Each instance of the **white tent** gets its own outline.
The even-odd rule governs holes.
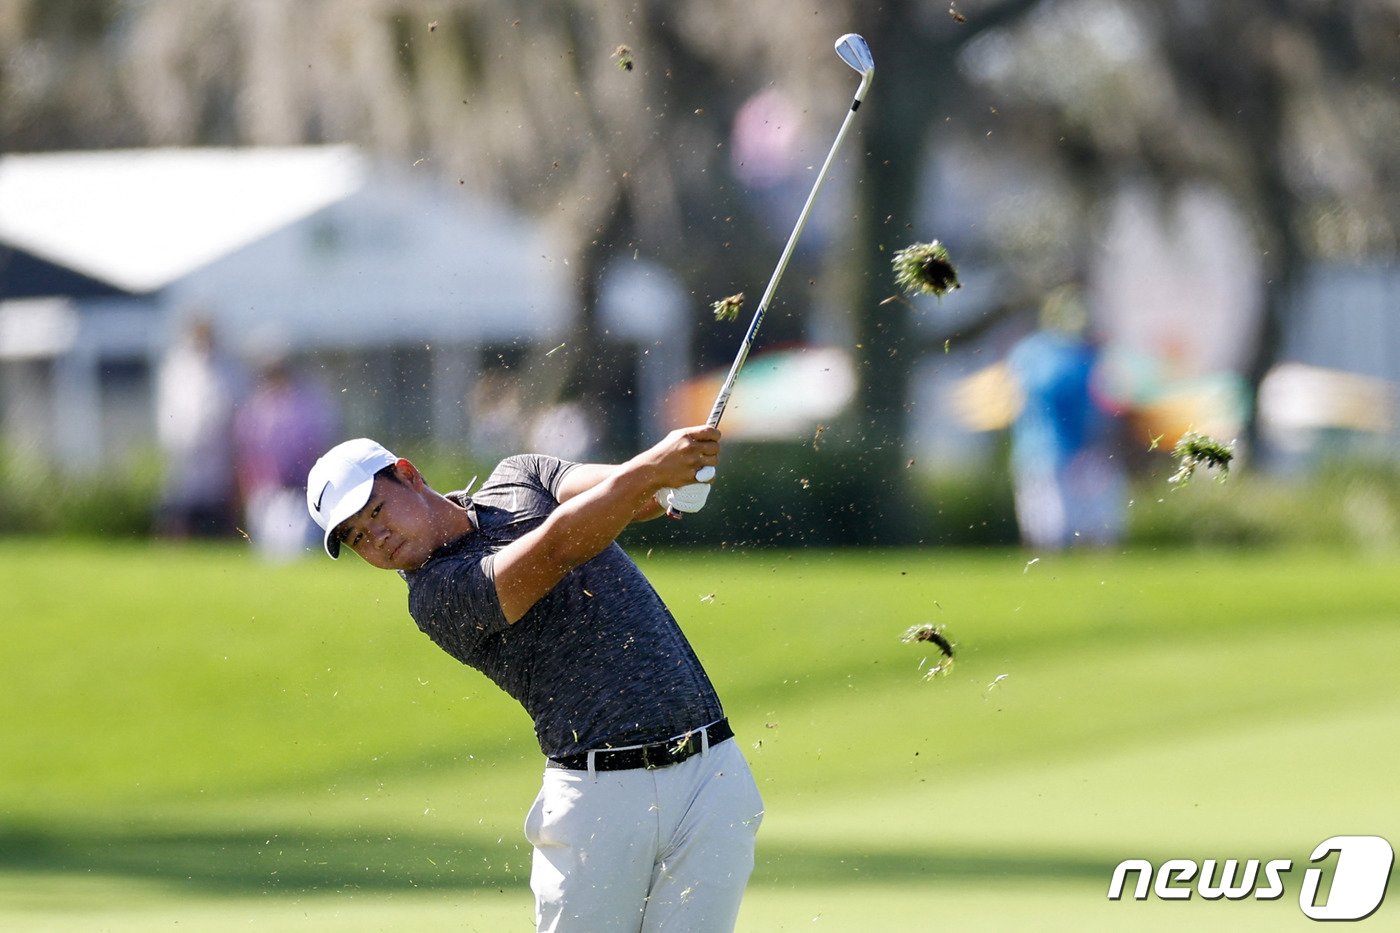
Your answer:
[[[167,149],[70,152],[7,156],[0,160],[0,240],[133,293],[154,292],[188,273],[350,194],[364,184],[365,161],[347,146],[303,149]]]
[[[396,173],[375,165],[349,146],[261,149],[170,149],[15,155],[0,158],[0,241],[135,295],[162,293],[162,303],[201,302],[239,334],[275,324],[296,347],[471,336],[480,339],[551,335],[563,326],[569,305],[566,274],[544,231],[509,209],[407,168]]]
[[[27,296],[26,301],[4,301],[10,283],[0,274],[0,367],[41,357],[53,363],[51,383],[43,386],[33,372],[6,375],[4,431],[13,434],[16,408],[52,414],[29,420],[30,435],[52,430],[43,446],[70,464],[92,463],[101,453],[106,394],[99,382],[105,359],[158,358],[184,313],[198,308],[235,347],[297,354],[325,350],[352,352],[428,343],[452,351],[456,369],[435,368],[435,418],[457,409],[472,373],[463,371],[464,352],[488,343],[554,341],[572,316],[569,272],[545,228],[419,166],[388,167],[346,146],[264,149],[170,149],[10,155],[0,158],[0,245],[111,286],[116,297]]]

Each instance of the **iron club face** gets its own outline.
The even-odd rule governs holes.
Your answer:
[[[856,94],[857,102],[863,98],[873,79],[875,67],[872,54],[866,41],[858,34],[850,33],[842,36],[835,42],[835,49],[839,57],[848,65],[862,76],[862,82]]]
[[[865,40],[858,34],[850,33],[842,36],[835,42],[835,49],[838,55],[852,68],[862,75],[874,71],[873,57]]]

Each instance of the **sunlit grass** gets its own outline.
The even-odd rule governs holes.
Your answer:
[[[1161,553],[1046,555],[928,551],[703,553],[660,549],[640,560],[687,630],[723,696],[769,807],[743,928],[900,929],[935,909],[956,929],[1024,928],[1016,918],[1055,914],[1035,928],[1169,928],[1174,921],[1212,928],[1277,928],[1302,919],[1295,902],[1190,906],[1104,904],[1108,872],[1122,857],[1288,857],[1304,863],[1311,846],[1332,833],[1386,833],[1400,816],[1388,787],[1400,764],[1400,709],[1392,684],[1400,653],[1400,595],[1393,562],[1360,563],[1345,553]],[[7,579],[0,677],[0,927],[32,929],[159,929],[184,917],[186,928],[425,929],[459,913],[482,929],[529,928],[528,849],[519,830],[542,763],[524,713],[491,684],[444,655],[406,617],[403,583],[351,561],[268,566],[237,547],[100,546],[12,540],[0,544]],[[925,681],[919,661],[934,646],[900,641],[911,625],[936,624],[957,645],[957,665],[948,676]]]

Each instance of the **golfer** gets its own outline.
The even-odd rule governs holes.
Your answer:
[[[437,493],[415,467],[369,439],[348,440],[325,453],[308,473],[308,506],[332,559],[346,545],[374,567],[398,571],[408,585],[408,610],[420,629],[454,658],[481,671],[526,708],[546,760],[541,789],[525,821],[525,832],[534,849],[531,879],[539,931],[732,931],[752,863],[763,803],[710,681],[670,611],[615,538],[629,523],[661,515],[657,491],[691,484],[698,469],[718,461],[720,432],[704,426],[681,429],[622,465],[577,464],[542,455],[516,455],[501,462],[477,492]]]

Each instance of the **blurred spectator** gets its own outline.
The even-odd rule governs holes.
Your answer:
[[[157,437],[163,460],[163,489],[157,517],[157,532],[170,537],[210,536],[234,533],[237,512],[233,428],[235,407],[246,388],[246,378],[240,366],[219,348],[212,323],[204,317],[193,318],[159,365],[156,392]]]
[[[305,477],[321,452],[333,443],[339,432],[335,408],[329,394],[311,378],[295,370],[283,354],[268,355],[260,367],[257,387],[238,412],[236,425],[238,483],[244,499],[248,535],[256,549],[269,558],[283,560],[300,556],[308,547],[319,546],[320,536],[306,508]]]
[[[1103,546],[1115,543],[1122,534],[1125,478],[1120,459],[1115,458],[1116,420],[1097,400],[1092,387],[1100,351],[1087,337],[1089,314],[1078,289],[1068,286],[1050,294],[1042,307],[1040,329],[1017,343],[1006,358],[1010,372],[1020,389],[1024,401],[1011,426],[1011,461],[1017,517],[1024,545],[1041,549],[1061,549],[1076,543]]]
[[[752,96],[741,106],[736,114],[732,130],[731,165],[735,177],[753,190],[770,190],[790,182],[801,170],[801,150],[804,130],[802,112],[777,90],[767,89]]]
[[[527,439],[531,452],[545,453],[565,460],[584,462],[596,459],[598,452],[598,439],[593,420],[578,402],[561,402],[542,410],[531,423]]]
[[[519,387],[514,379],[502,372],[488,371],[480,375],[473,386],[469,408],[471,415],[469,426],[471,448],[483,458],[502,458],[520,445],[524,414]]]
[[[810,190],[811,170],[808,132],[802,109],[780,92],[771,88],[756,93],[741,105],[734,118],[730,142],[731,172],[744,185],[757,216],[766,219],[762,226],[778,238],[786,238],[790,220],[798,215]],[[829,236],[833,207],[819,199],[803,238],[799,241],[798,256],[819,253]],[[780,222],[768,224],[766,218],[777,218]]]

